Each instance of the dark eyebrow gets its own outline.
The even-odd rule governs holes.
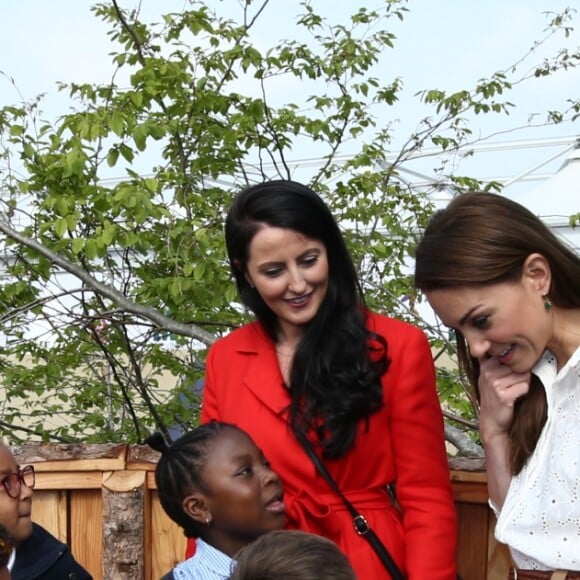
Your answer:
[[[309,248],[295,258],[298,260],[304,259],[308,254],[313,253],[320,255],[321,251],[320,248]],[[264,268],[281,265],[285,263],[282,261],[274,261],[270,262],[266,262],[257,266],[260,268]]]
[[[314,248],[314,247],[308,249],[298,256],[297,260],[301,260],[313,254],[320,255],[321,251],[320,248]]]
[[[239,454],[234,456],[233,459],[236,461],[247,461],[251,460],[251,454],[247,453],[243,453],[245,454]]]
[[[274,267],[278,267],[284,263],[280,262],[265,262],[267,263],[260,264],[258,267],[259,270],[265,270]]]
[[[459,322],[459,326],[463,326],[471,315],[480,305],[478,304],[470,309],[460,320]]]

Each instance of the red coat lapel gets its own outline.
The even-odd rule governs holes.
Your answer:
[[[288,390],[284,387],[283,380],[279,367],[274,344],[257,323],[250,325],[247,333],[243,333],[236,347],[236,355],[251,358],[246,364],[240,365],[244,370],[241,383],[253,393],[255,397],[276,414],[280,414],[290,405],[290,398]]]

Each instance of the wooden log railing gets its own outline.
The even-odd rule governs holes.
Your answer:
[[[33,519],[69,545],[76,559],[98,580],[157,580],[183,558],[187,542],[182,532],[165,514],[159,503],[154,477],[158,454],[146,446],[129,446],[120,444],[92,445],[33,444],[12,448],[19,465],[34,464],[37,475],[32,513]],[[487,504],[487,490],[483,461],[475,459],[450,459],[450,471],[459,521],[458,570],[464,580],[502,580],[506,578],[509,562],[506,547],[496,542],[493,535],[494,517]]]

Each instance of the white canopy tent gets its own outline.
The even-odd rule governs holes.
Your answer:
[[[580,254],[580,226],[570,227],[569,219],[572,214],[580,213],[580,143],[579,141],[566,160],[557,172],[538,186],[526,192],[512,195],[506,192],[506,196],[522,204],[539,217],[559,236],[568,242]]]

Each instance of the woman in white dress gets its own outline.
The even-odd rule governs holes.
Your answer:
[[[456,332],[460,365],[475,387],[480,403],[480,431],[486,454],[490,504],[497,514],[496,538],[509,545],[515,566],[509,577],[519,579],[580,578],[580,258],[524,207],[499,195],[479,192],[461,195],[433,216],[417,248],[415,282],[442,321]]]

